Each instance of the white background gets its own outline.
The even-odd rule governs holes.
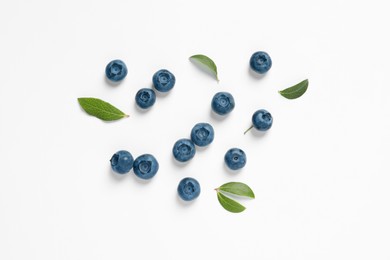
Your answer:
[[[294,1],[181,1],[177,0],[111,1],[3,1],[0,7],[0,259],[49,259],[289,259],[390,259],[390,188],[389,148],[390,144],[390,65],[389,8],[388,1],[337,0],[327,1],[298,0]],[[114,152],[121,149],[129,150],[135,157],[150,152],[159,160],[160,170],[150,182],[141,182],[132,173],[119,177],[110,171],[109,160]],[[215,140],[207,149],[199,150],[191,162],[183,166],[176,165],[170,151],[177,138],[189,137],[191,127],[199,122],[210,122],[216,130]],[[152,74],[162,68],[173,71],[178,81],[169,95],[159,95],[153,109],[143,113],[135,107],[134,96],[138,89],[151,86]],[[256,193],[256,199],[241,201],[248,209],[240,214],[229,213],[220,206],[213,189],[230,180],[248,183]],[[130,114],[130,118],[111,123],[105,123],[84,113],[77,103],[77,98],[87,96],[101,98]],[[210,100],[217,91],[230,91],[236,99],[236,109],[222,121],[210,113]],[[175,192],[178,182],[187,175],[198,179],[202,188],[201,196],[191,204],[182,203]],[[258,135],[255,130],[244,136],[254,110],[267,108],[274,116],[274,125],[266,135]],[[251,54],[257,50],[267,51],[273,59],[273,67],[264,78],[253,77],[248,65]],[[105,81],[104,68],[109,61],[117,58],[125,60],[129,71],[127,78],[116,87]],[[230,147],[240,147],[247,153],[248,163],[241,172],[228,172],[223,163],[224,154]],[[213,58],[219,68],[220,84],[189,62],[188,57],[199,52]],[[307,94],[296,100],[286,100],[276,92],[307,78],[311,81]]]

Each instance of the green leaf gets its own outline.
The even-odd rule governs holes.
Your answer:
[[[283,96],[288,99],[295,99],[303,95],[306,91],[309,83],[307,79],[289,88],[279,91],[279,93]]]
[[[223,208],[224,208],[228,211],[234,213],[239,213],[245,210],[246,209],[244,206],[237,202],[227,197],[221,193],[217,191],[217,195],[219,202]]]
[[[95,98],[78,98],[78,101],[80,105],[88,114],[96,117],[102,120],[107,121],[112,121],[120,119],[125,117],[129,117],[129,116],[110,104],[102,100]]]
[[[231,182],[223,184],[220,188],[219,186],[218,190],[228,193],[229,193],[240,196],[252,198],[255,198],[255,196],[251,188],[247,185],[243,183],[239,182]]]
[[[199,65],[214,75],[217,80],[218,81],[219,81],[218,76],[217,67],[213,60],[208,57],[204,55],[198,54],[199,55],[194,55],[190,57],[190,60]]]

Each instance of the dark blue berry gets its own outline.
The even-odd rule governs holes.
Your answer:
[[[270,70],[270,69],[272,66],[272,61],[270,57],[267,53],[262,51],[258,51],[253,54],[250,59],[250,66],[256,73],[263,74]]]
[[[235,106],[235,102],[233,97],[230,93],[226,92],[219,92],[215,94],[212,100],[211,107],[212,105],[212,110],[216,113],[220,115],[225,115],[229,113],[233,110]]]
[[[141,108],[144,109],[146,109],[150,107],[155,103],[156,99],[156,95],[154,91],[154,90],[146,88],[141,88],[137,93],[135,97],[136,104]]]
[[[190,201],[196,199],[199,195],[201,191],[200,185],[198,181],[192,178],[188,177],[181,180],[178,186],[178,193],[181,199],[185,200],[186,201]]]
[[[252,123],[255,129],[262,131],[266,131],[270,129],[272,125],[273,121],[272,115],[266,110],[264,109],[260,109],[255,112],[252,117]]]
[[[159,168],[159,165],[157,161],[153,155],[148,154],[144,154],[136,158],[133,165],[133,170],[135,174],[135,175],[142,179],[150,179],[155,176]]]
[[[153,84],[156,90],[162,92],[167,92],[171,90],[174,87],[175,83],[175,76],[170,72],[167,70],[163,69],[158,71],[153,75]]]
[[[124,62],[120,60],[112,60],[106,67],[105,72],[108,79],[114,82],[117,82],[122,80],[126,77],[128,70],[127,72],[127,68]]]
[[[128,151],[122,150],[117,152],[112,156],[112,157],[110,161],[111,162],[111,166],[113,171],[120,174],[124,174],[130,171],[133,166],[133,161],[134,163],[133,157]]]
[[[240,149],[236,148],[232,148],[226,152],[224,159],[227,166],[232,170],[236,170],[240,169],[244,167],[246,163],[246,156],[245,152]]]
[[[214,130],[212,126],[210,124],[206,123],[198,123],[192,128],[191,135],[191,139],[196,145],[201,147],[209,145],[213,141],[214,137]]]
[[[175,143],[172,152],[173,150],[173,155],[175,159],[181,162],[185,162],[193,158],[195,154],[195,146],[193,142],[191,140],[187,139],[180,139]]]

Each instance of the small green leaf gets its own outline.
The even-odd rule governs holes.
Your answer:
[[[219,81],[218,76],[217,67],[213,60],[208,57],[204,55],[198,54],[199,55],[194,55],[190,57],[190,60],[199,65],[205,69],[213,74],[217,80],[218,81]]]
[[[78,98],[78,101],[80,105],[88,114],[96,117],[102,120],[107,121],[112,121],[120,119],[129,116],[124,113],[115,107],[108,103],[102,100],[95,98]]]
[[[217,194],[219,202],[223,208],[224,208],[228,211],[234,213],[238,213],[244,211],[246,208],[244,206],[237,202],[227,197],[221,193],[219,192],[217,192]]]
[[[247,197],[251,198],[255,198],[255,196],[251,188],[247,185],[243,183],[239,182],[230,182],[223,184],[220,188],[219,186],[218,190],[228,193],[230,193],[235,195]]]
[[[289,88],[279,91],[279,93],[283,96],[288,99],[295,99],[303,95],[306,91],[309,83],[307,79]]]

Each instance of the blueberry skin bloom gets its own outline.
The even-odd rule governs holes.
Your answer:
[[[123,150],[120,150],[114,154],[110,160],[112,169],[115,172],[120,174],[124,174],[130,171],[133,166],[133,164],[134,160],[132,155],[127,151]]]
[[[215,94],[212,100],[211,107],[212,105],[212,110],[216,113],[220,115],[225,115],[229,113],[233,110],[235,106],[235,102],[233,97],[230,93],[226,92],[219,92]]]
[[[153,84],[156,90],[162,92],[167,92],[171,90],[174,87],[175,83],[175,77],[170,71],[163,69],[158,71],[153,75],[152,82],[153,80]]]
[[[106,77],[110,80],[114,82],[117,82],[123,80],[126,76],[128,72],[127,68],[124,62],[120,60],[114,60],[107,64],[105,71]]]
[[[209,145],[214,139],[214,130],[212,126],[210,124],[206,123],[198,123],[192,128],[191,135],[191,140],[198,146],[203,147]]]
[[[196,199],[199,195],[201,191],[200,185],[198,181],[193,178],[188,177],[181,180],[178,186],[178,194],[182,200],[183,199],[185,201],[190,201]]]
[[[195,153],[196,152],[194,143],[191,140],[187,139],[180,139],[174,144],[173,151],[173,155],[175,159],[181,162],[185,162],[190,160],[194,157]]]
[[[135,97],[136,104],[141,108],[144,109],[146,109],[154,105],[154,104],[156,100],[156,95],[154,91],[154,90],[146,88],[141,88],[137,93]]]
[[[224,158],[226,165],[232,170],[236,170],[240,169],[244,167],[246,163],[246,156],[245,152],[240,149],[236,148],[232,148],[227,151]]]
[[[250,66],[256,73],[263,74],[270,70],[270,69],[272,66],[272,61],[270,57],[267,53],[262,51],[258,51],[253,54],[250,59]]]
[[[266,110],[264,109],[260,109],[255,112],[252,117],[252,123],[255,129],[262,131],[266,131],[270,129],[272,125],[273,121],[272,115]]]
[[[156,159],[153,155],[148,154],[144,154],[136,158],[133,165],[133,170],[136,176],[142,179],[150,179],[155,176],[159,168],[159,165]]]

